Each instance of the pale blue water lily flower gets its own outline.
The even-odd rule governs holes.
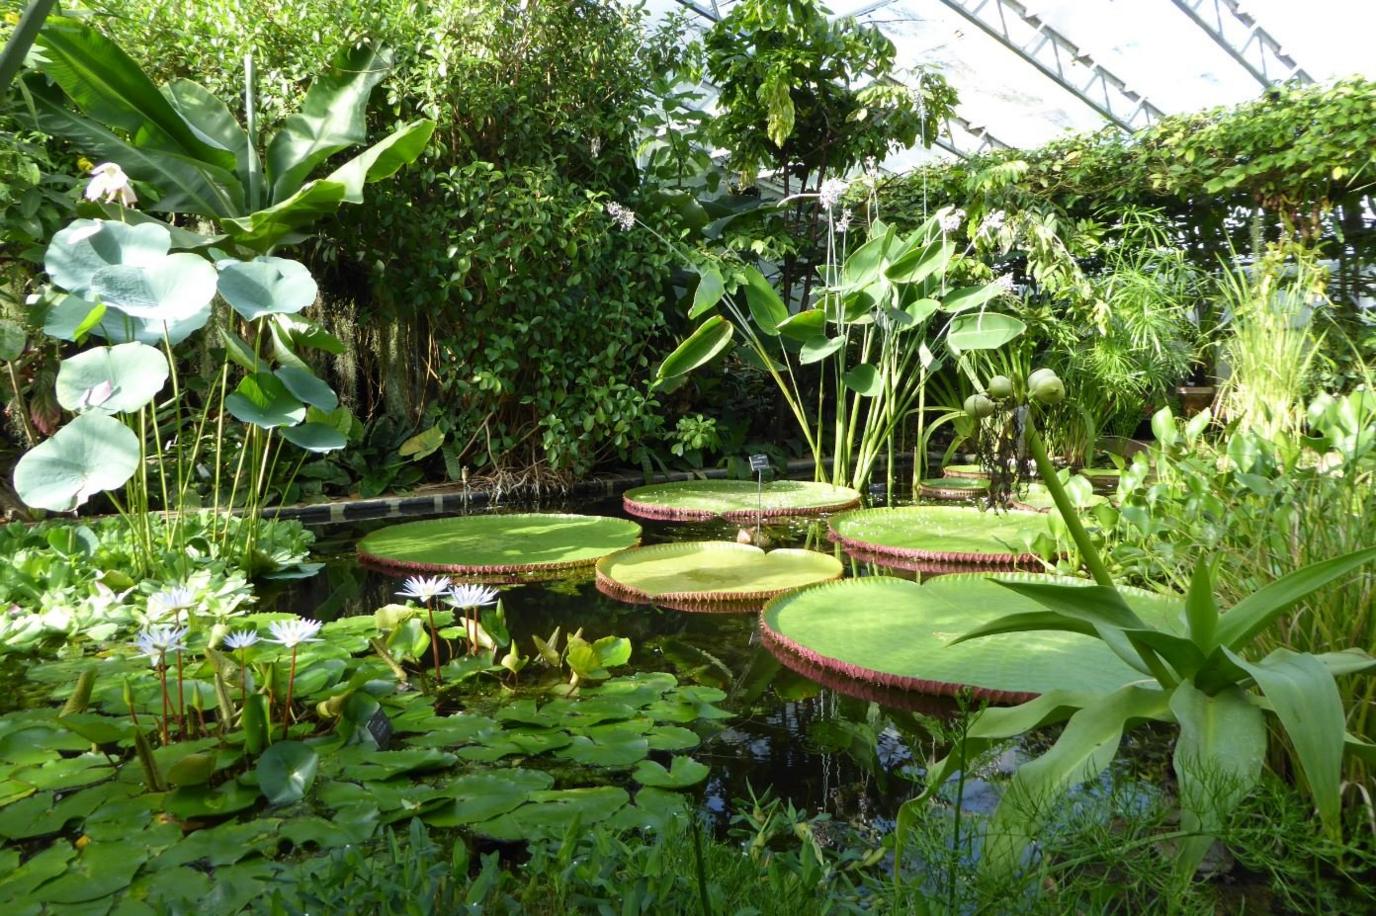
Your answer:
[[[443,576],[428,577],[418,576],[407,577],[403,584],[403,588],[396,593],[399,597],[408,598],[413,598],[424,603],[428,603],[451,589],[453,584],[450,578]]]
[[[322,626],[320,621],[307,618],[295,618],[295,619],[271,622],[268,626],[273,638],[267,641],[292,649],[304,643],[322,641],[316,637]]]

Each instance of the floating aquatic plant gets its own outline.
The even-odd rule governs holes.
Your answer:
[[[762,490],[757,482],[742,480],[696,480],[656,484],[630,489],[623,496],[623,505],[627,512],[641,517],[672,520],[710,519],[720,517],[732,520],[749,520],[759,515],[766,517],[817,515],[860,505],[860,493],[854,489],[809,481],[776,480],[764,484]]]
[[[1040,558],[1030,548],[1047,529],[1045,519],[1029,513],[1003,513],[972,508],[936,506],[911,507],[862,510],[842,514],[830,519],[830,537],[845,547],[865,554],[943,563],[978,564],[994,567],[1017,568],[1036,564]]]
[[[842,564],[832,556],[808,550],[778,549],[767,552],[753,545],[730,542],[685,542],[630,549],[603,559],[597,566],[598,588],[620,599],[695,610],[752,610],[766,599],[804,586],[839,578],[843,572]]]

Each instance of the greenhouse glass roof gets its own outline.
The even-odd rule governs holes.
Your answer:
[[[895,44],[900,68],[938,68],[960,92],[959,116],[946,126],[939,149],[903,151],[884,163],[889,171],[903,171],[928,159],[965,155],[992,147],[1036,147],[1067,131],[1093,130],[1112,123],[1126,130],[1145,126],[1160,116],[1239,102],[1255,97],[1266,84],[1288,80],[1323,81],[1355,74],[1376,78],[1376,59],[1370,54],[1369,37],[1376,33],[1376,2],[1367,0],[953,0],[834,0],[827,4],[832,13],[879,26]],[[688,12],[690,27],[701,31],[729,12],[737,0],[649,0],[646,7],[657,17],[679,9]]]

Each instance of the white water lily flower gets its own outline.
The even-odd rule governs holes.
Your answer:
[[[319,621],[307,618],[298,618],[284,621],[274,621],[268,624],[273,637],[269,641],[287,648],[294,648],[303,643],[320,641],[316,636],[323,624]]]
[[[136,638],[135,644],[141,654],[156,662],[164,657],[167,653],[184,651],[186,647],[184,642],[189,628],[166,625],[153,625],[142,630]]]
[[[484,606],[492,604],[497,600],[498,592],[495,588],[484,586],[468,584],[461,584],[452,588],[445,600],[449,604],[456,608],[470,608]]]
[[[84,192],[85,199],[93,201],[100,200],[106,203],[118,202],[122,206],[131,207],[138,201],[128,176],[117,163],[107,162],[95,166],[91,171],[92,177]]]
[[[113,590],[102,581],[96,580],[95,585],[96,592],[87,598],[87,604],[92,614],[96,616],[102,616],[110,609],[120,604],[123,600],[133,589],[128,589],[118,592]]]
[[[823,182],[819,189],[818,194],[819,202],[826,209],[831,211],[844,195],[848,187],[848,183],[841,179],[833,178]]]
[[[408,598],[414,598],[420,602],[427,603],[449,590],[452,586],[452,581],[449,577],[441,576],[432,577],[414,576],[406,579],[401,590],[396,593],[399,597]]]
[[[605,211],[622,231],[633,229],[636,219],[634,211],[615,201],[605,204]]]
[[[148,612],[151,617],[158,618],[192,608],[195,604],[196,592],[185,585],[166,588],[153,594],[148,600]]]
[[[259,637],[256,631],[250,630],[231,631],[224,639],[225,646],[232,650],[246,649],[253,646],[259,641]]]

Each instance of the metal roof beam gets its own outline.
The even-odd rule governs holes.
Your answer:
[[[1264,28],[1249,14],[1243,11],[1238,0],[1171,0],[1174,4],[1236,61],[1248,71],[1263,87],[1293,79],[1305,85],[1315,82]]]
[[[1139,93],[1128,88],[1124,81],[1095,61],[1090,55],[1032,13],[1017,0],[940,0],[946,5],[1033,66],[1044,75],[1124,130],[1136,130],[1163,116],[1163,112]]]

